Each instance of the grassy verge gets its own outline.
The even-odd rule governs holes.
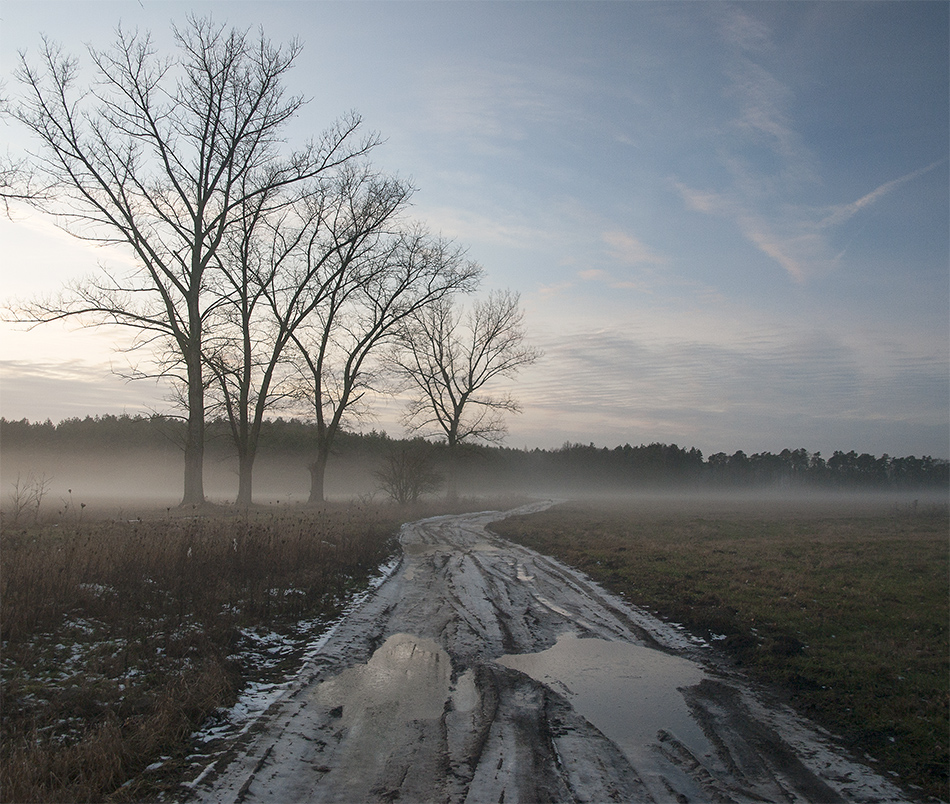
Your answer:
[[[364,588],[377,567],[397,549],[394,538],[400,523],[445,510],[339,505],[320,509],[268,509],[242,514],[162,511],[153,515],[85,521],[60,517],[60,522],[3,528],[0,534],[0,633],[2,640],[0,723],[0,800],[12,802],[131,801],[155,798],[164,785],[174,786],[174,774],[142,773],[156,765],[184,768],[192,732],[215,711],[233,703],[240,688],[261,669],[240,661],[248,642],[297,632],[302,620],[316,628],[337,616],[355,591]]]
[[[781,685],[790,692],[793,704],[926,795],[948,801],[948,704],[950,692],[948,657],[948,514],[946,505],[856,510],[826,505],[816,509],[802,504],[642,503],[568,504],[537,514],[510,518],[493,526],[500,534],[573,565],[631,602],[684,625],[721,645],[754,676]]]

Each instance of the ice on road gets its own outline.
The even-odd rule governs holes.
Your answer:
[[[700,641],[605,592],[576,570],[491,534],[485,527],[506,514],[486,513],[432,518],[402,527],[403,560],[390,577],[334,630],[294,685],[192,786],[190,800],[213,802],[540,802],[901,802],[897,788],[835,747],[833,739],[744,681]]]

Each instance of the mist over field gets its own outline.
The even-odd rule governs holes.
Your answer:
[[[619,503],[634,503],[643,510],[691,510],[700,515],[733,508],[773,510],[778,506],[793,510],[872,511],[895,506],[946,504],[948,497],[946,486],[901,488],[812,486],[788,481],[726,485],[658,476],[634,482],[586,467],[540,465],[536,472],[524,471],[523,462],[542,462],[537,454],[498,455],[489,450],[465,456],[458,468],[458,493],[459,497],[493,499],[517,496],[598,501],[608,508]],[[127,449],[32,450],[4,447],[0,467],[0,507],[8,510],[17,486],[39,481],[46,485],[41,514],[46,519],[84,506],[85,516],[108,514],[120,509],[128,515],[142,513],[131,509],[155,510],[178,507],[181,499],[181,454],[172,446],[166,449],[131,448]],[[261,454],[254,467],[254,504],[268,506],[306,504],[310,485],[306,454]],[[327,500],[386,503],[390,501],[377,475],[383,464],[383,454],[341,454],[332,456],[326,475]],[[208,503],[233,505],[237,484],[237,460],[225,451],[209,450],[204,475]],[[424,496],[437,499],[445,495],[444,485]],[[540,453],[550,462],[559,455],[555,453]]]
[[[553,657],[567,631],[601,620],[583,612],[576,621],[553,590],[594,588],[562,578],[577,569],[612,594],[638,610],[685,650],[728,656],[768,685],[779,685],[831,732],[842,735],[908,781],[945,799],[940,736],[945,731],[947,491],[939,482],[927,487],[831,486],[791,479],[738,483],[704,470],[689,482],[662,466],[632,474],[636,449],[627,450],[627,477],[614,464],[625,451],[568,447],[552,451],[485,450],[468,453],[458,471],[458,500],[450,502],[440,487],[418,508],[393,506],[374,476],[387,457],[407,444],[378,436],[352,439],[328,467],[328,505],[309,506],[306,451],[261,454],[255,473],[255,507],[234,505],[235,461],[216,441],[204,465],[209,507],[180,506],[181,454],[176,447],[4,448],[0,477],[3,494],[4,693],[18,704],[3,738],[12,748],[3,770],[23,789],[46,789],[52,782],[41,770],[62,753],[62,740],[93,754],[131,752],[123,778],[141,790],[184,789],[224,755],[201,731],[240,731],[249,708],[265,727],[274,689],[284,689],[337,622],[350,623],[357,632],[339,638],[349,652],[368,621],[385,633],[385,614],[338,619],[372,582],[388,590],[370,609],[388,612],[395,601],[417,620],[391,615],[400,633],[467,632],[439,613],[504,611],[506,627],[523,631],[530,643],[510,650],[480,634],[467,647],[499,655]],[[96,776],[100,764],[77,752],[72,760],[88,790],[113,791],[115,778]],[[421,681],[398,699],[444,712],[438,684]],[[388,641],[376,653],[321,684],[407,654]],[[83,705],[101,712],[101,730],[89,738],[89,717],[74,718],[76,685],[90,689]],[[16,485],[45,491],[39,510],[11,511]],[[472,576],[408,588],[433,567],[463,569]],[[614,713],[614,681],[631,678],[604,665],[602,702]],[[506,593],[485,582],[480,562],[489,560],[507,572]],[[269,771],[300,779],[287,750],[275,748]],[[164,734],[173,731],[189,761],[169,763]],[[630,654],[629,640],[599,642],[584,631],[583,660],[594,642]],[[624,711],[621,721],[655,735],[661,727]],[[38,743],[29,725],[38,719],[59,740]],[[329,711],[360,711],[349,699],[319,703]],[[387,750],[415,745],[392,737],[388,728],[380,730]],[[863,801],[918,801],[886,791]],[[541,594],[528,614],[510,600]],[[554,618],[550,640],[537,637],[544,618]],[[54,800],[105,800],[72,791]],[[229,800],[211,783],[203,800]],[[398,668],[386,678],[430,678]],[[444,590],[464,589],[467,597],[444,601]],[[466,557],[434,562],[431,550]],[[732,719],[721,733],[743,740]],[[147,695],[148,719],[133,714]],[[146,681],[159,675],[168,681],[153,691]],[[429,540],[449,532],[459,545]],[[596,741],[587,747],[600,761],[604,747]],[[122,734],[109,731],[113,716],[121,718]],[[342,764],[341,778],[363,779]],[[540,584],[546,566],[557,574]],[[751,465],[776,463],[760,455]],[[488,615],[463,618],[481,624]],[[339,716],[329,723],[340,734]]]
[[[4,506],[17,479],[46,477],[49,481],[49,492],[43,507],[48,514],[55,506],[62,508],[64,498],[72,498],[72,505],[145,505],[156,508],[178,505],[181,499],[181,455],[171,451],[132,450],[128,451],[89,450],[78,453],[28,452],[4,449],[0,469]],[[309,490],[309,478],[305,460],[294,461],[279,457],[261,456],[255,467],[255,503],[266,504],[306,502]],[[375,489],[372,466],[345,459],[332,460],[327,477],[327,490],[329,499],[350,499],[373,493]],[[206,462],[204,476],[208,501],[212,503],[233,502],[237,485],[237,461],[231,457],[213,456]]]

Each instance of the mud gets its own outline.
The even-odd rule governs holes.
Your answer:
[[[892,802],[905,800],[897,787],[849,757],[830,737],[773,700],[715,659],[715,649],[609,594],[569,567],[492,535],[485,527],[506,514],[488,513],[429,519],[402,528],[403,560],[387,581],[337,628],[285,692],[246,734],[192,783],[188,800],[210,802],[608,802]]]

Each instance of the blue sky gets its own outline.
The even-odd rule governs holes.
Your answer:
[[[35,49],[42,31],[78,53],[85,42],[106,45],[116,24],[149,29],[167,43],[169,23],[193,11],[242,27],[260,25],[275,42],[299,36],[304,46],[289,85],[312,99],[288,134],[297,143],[351,108],[386,139],[374,161],[417,185],[413,214],[458,241],[486,268],[486,285],[520,291],[532,340],[546,355],[514,384],[525,411],[510,421],[509,445],[555,447],[568,440],[607,445],[664,441],[711,451],[854,450],[873,453],[950,455],[950,299],[948,173],[948,9],[945,2],[384,2],[57,2],[4,0],[0,33],[0,70],[9,77],[19,49]],[[0,344],[0,413],[9,418],[49,418],[162,408],[160,388],[122,382],[108,373],[121,332],[73,332],[60,326],[20,334],[5,326]],[[22,209],[0,225],[5,296],[46,292],[124,254],[88,250]],[[7,124],[2,131],[13,153],[23,145],[19,131]],[[400,433],[392,405],[374,425]]]

